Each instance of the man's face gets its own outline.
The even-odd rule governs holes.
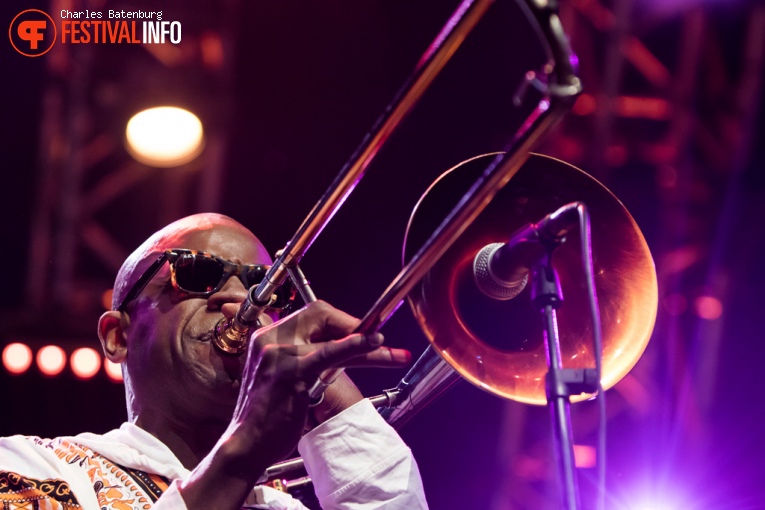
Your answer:
[[[129,325],[126,329],[128,352],[126,361],[128,383],[141,408],[148,406],[161,413],[170,413],[179,417],[213,418],[218,417],[227,421],[237,398],[245,356],[236,357],[221,353],[213,347],[211,340],[214,327],[223,316],[224,309],[230,317],[246,296],[246,290],[238,277],[231,277],[219,291],[206,298],[188,296],[174,289],[170,281],[170,265],[166,263],[128,308]],[[238,264],[270,264],[270,259],[265,249],[249,231],[236,224],[220,224],[210,229],[182,231],[163,241],[162,249],[180,248],[206,252]],[[154,252],[144,257],[150,261],[160,255]],[[145,269],[146,263],[138,266]]]

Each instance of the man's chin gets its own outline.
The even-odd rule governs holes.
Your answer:
[[[222,402],[231,402],[235,403],[238,397],[241,386],[241,378],[229,378],[227,374],[219,374],[219,376],[211,389],[212,393]]]
[[[238,398],[241,386],[241,379],[236,378],[228,383],[225,390],[228,395],[229,399],[235,403]]]
[[[240,381],[232,381],[227,384],[217,384],[213,387],[205,389],[205,397],[199,396],[196,405],[199,409],[202,415],[206,415],[228,421],[231,419],[238,399],[240,385]]]

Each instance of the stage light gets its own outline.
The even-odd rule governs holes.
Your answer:
[[[585,445],[575,445],[573,446],[575,461],[575,466],[578,468],[594,468],[597,464],[597,459],[596,450],[594,447]]]
[[[11,343],[4,348],[2,355],[3,364],[7,371],[13,374],[22,374],[29,368],[32,362],[32,351],[27,345],[20,343]]]
[[[75,375],[77,377],[81,379],[88,379],[94,376],[100,368],[101,360],[100,356],[97,351],[91,348],[78,348],[72,354],[70,360],[72,371]]]
[[[201,122],[197,116],[186,110],[180,108],[164,106],[148,109],[135,114],[127,124],[126,132],[127,148],[131,155],[137,160],[148,165],[158,167],[173,167],[187,163],[196,158],[201,152],[203,148],[203,130]]]
[[[723,314],[723,306],[720,300],[711,296],[699,296],[694,303],[697,315],[703,319],[710,320],[716,320]]]
[[[577,99],[572,109],[572,113],[576,115],[590,115],[596,112],[597,106],[597,102],[594,96],[590,94],[585,94],[580,95]]]
[[[49,345],[42,348],[37,352],[36,359],[38,367],[43,374],[50,376],[58,375],[64,369],[66,362],[66,356],[64,352],[59,346]]]
[[[685,507],[673,501],[664,500],[650,501],[640,501],[638,497],[635,501],[624,509],[628,510],[677,510]]]
[[[101,298],[101,304],[105,310],[111,310],[112,306],[113,289],[107,289],[102,293]]]
[[[107,375],[112,381],[117,382],[122,382],[123,378],[121,369],[121,365],[116,363],[111,362],[108,358],[104,358],[104,368]]]
[[[718,508],[718,506],[704,501],[709,498],[709,494],[704,491],[688,491],[682,479],[671,478],[665,478],[666,474],[654,480],[656,475],[647,475],[650,477],[642,482],[635,480],[619,489],[611,490],[614,504],[607,507],[622,510],[666,510]]]

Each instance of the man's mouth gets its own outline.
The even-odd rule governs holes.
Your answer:
[[[211,342],[214,334],[212,329],[210,330],[205,332],[201,334],[196,336],[196,340],[203,342]]]

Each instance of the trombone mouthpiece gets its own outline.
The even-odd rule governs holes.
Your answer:
[[[247,348],[250,327],[241,328],[237,326],[237,322],[222,317],[216,324],[213,333],[213,345],[219,350],[227,354],[236,355],[240,355],[244,353]]]

